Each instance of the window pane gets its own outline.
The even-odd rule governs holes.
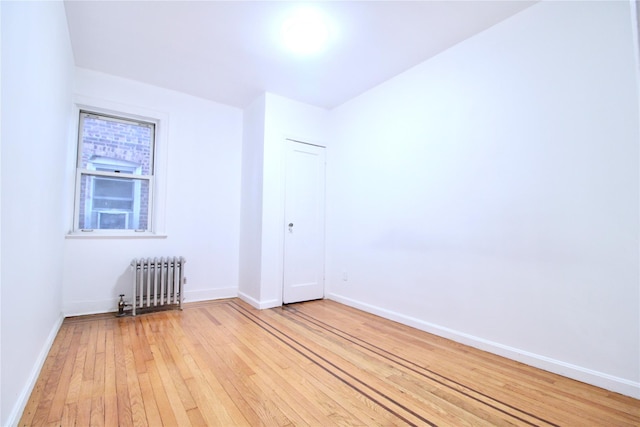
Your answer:
[[[149,221],[150,183],[147,179],[102,177],[89,174],[81,174],[78,228],[83,229],[149,229]]]
[[[98,217],[99,219],[98,223],[100,229],[126,229],[128,216],[127,214],[116,214],[101,212]]]
[[[149,175],[153,174],[153,146],[155,126],[151,123],[142,123],[130,122],[92,114],[82,113],[80,116],[81,124],[79,168],[90,169],[93,164],[94,169],[114,171],[119,171],[136,174]],[[109,166],[105,167],[102,159],[110,159]],[[94,162],[101,165],[95,167]]]
[[[121,198],[132,199],[134,191],[134,181],[127,179],[97,178],[94,178],[94,198],[101,197]]]
[[[93,208],[103,210],[120,210],[133,211],[133,200],[120,200],[106,199],[94,198]]]

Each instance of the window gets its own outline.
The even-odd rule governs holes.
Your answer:
[[[147,122],[95,113],[81,110],[79,119],[75,214],[74,227],[75,231],[117,230],[151,231],[152,196],[154,175],[155,123]]]

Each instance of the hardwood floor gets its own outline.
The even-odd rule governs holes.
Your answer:
[[[456,343],[326,300],[292,305],[275,309],[259,311],[237,299],[185,305],[185,309],[124,318],[106,315],[69,318],[63,322],[19,425],[92,426],[219,426],[351,425],[479,426],[488,425],[549,426],[640,426],[640,401],[536,369]]]

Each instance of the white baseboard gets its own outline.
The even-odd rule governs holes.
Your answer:
[[[238,292],[238,297],[249,304],[255,308],[260,309],[267,309],[281,306],[282,304],[280,301],[276,300],[259,301],[248,295],[242,292]]]
[[[191,302],[213,300],[229,298],[238,297],[238,287],[230,287],[228,288],[224,288],[212,289],[189,291],[185,291],[185,297],[184,302]]]
[[[635,398],[640,400],[640,382],[636,382],[579,366],[498,343],[418,319],[342,296],[331,292],[326,298],[415,328],[476,348],[495,354],[538,368],[599,387]]]
[[[59,331],[65,317],[61,314],[53,326],[38,356],[25,385],[22,391],[18,397],[17,401],[7,420],[7,426],[17,426],[24,411],[33,390],[35,386],[43,366],[50,351],[53,343]]]
[[[116,312],[118,308],[118,296],[110,299],[87,301],[64,302],[63,312],[65,317],[86,315]],[[219,288],[199,290],[185,291],[185,295],[184,302],[191,302],[230,298],[238,296],[238,287],[230,287],[228,288]],[[125,296],[125,301],[130,302],[130,294],[128,300]]]
[[[115,297],[110,299],[100,300],[64,302],[63,305],[63,313],[65,317],[78,316],[115,312],[117,311],[118,303],[119,298]]]

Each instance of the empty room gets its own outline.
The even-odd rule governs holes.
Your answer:
[[[0,2],[1,71],[0,170],[0,425],[82,426],[293,425],[429,425],[640,426],[640,60],[637,1],[591,1],[4,1]]]

